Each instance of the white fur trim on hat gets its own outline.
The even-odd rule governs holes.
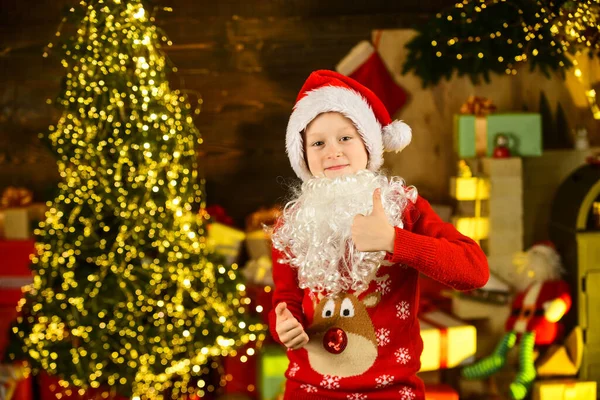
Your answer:
[[[412,130],[407,124],[402,121],[394,121],[383,128],[383,139],[384,147],[385,151],[391,151],[398,152],[404,149],[411,142],[412,136]]]
[[[303,181],[312,177],[304,158],[304,150],[301,133],[313,119],[323,112],[339,112],[351,120],[356,127],[364,142],[369,156],[368,169],[374,171],[379,170],[383,163],[383,142],[381,125],[375,116],[369,103],[359,94],[351,89],[334,86],[326,86],[310,91],[307,95],[297,102],[290,117],[286,132],[286,148],[293,170]]]

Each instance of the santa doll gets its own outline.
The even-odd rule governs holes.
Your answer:
[[[563,327],[560,321],[572,305],[568,285],[561,277],[563,270],[559,255],[550,241],[533,245],[523,256],[521,262],[517,262],[517,278],[514,283],[518,292],[513,302],[511,314],[506,322],[506,333],[492,354],[463,369],[461,374],[468,379],[480,379],[490,377],[504,366],[508,352],[519,341],[519,366],[516,377],[509,387],[511,398],[518,400],[525,398],[536,376],[534,361],[534,347],[552,344],[563,332]]]

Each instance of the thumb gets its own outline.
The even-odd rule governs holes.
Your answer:
[[[378,188],[373,192],[373,206],[372,215],[375,214],[385,214],[385,213],[381,198],[381,190],[382,189]]]
[[[284,302],[280,302],[276,307],[275,312],[277,317],[286,320],[294,316],[291,313],[287,308],[287,304]]]

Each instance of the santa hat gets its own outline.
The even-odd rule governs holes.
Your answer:
[[[410,127],[402,121],[393,121],[380,99],[370,90],[353,79],[333,71],[319,70],[312,73],[305,82],[297,98],[295,106],[288,123],[286,134],[286,150],[292,166],[295,172],[303,181],[312,177],[305,160],[302,133],[313,119],[323,112],[339,112],[353,122],[362,138],[369,155],[368,170],[377,171],[383,165],[383,150],[399,152],[411,142],[412,135]]]

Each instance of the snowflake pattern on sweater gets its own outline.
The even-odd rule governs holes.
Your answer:
[[[401,319],[404,320],[408,319],[410,316],[410,307],[408,302],[404,301],[403,301],[396,305],[396,316]]]
[[[347,398],[349,400],[366,400],[368,399],[367,395],[359,393],[355,393],[348,395]]]
[[[401,364],[406,364],[410,361],[411,357],[409,354],[408,349],[404,348],[400,348],[394,353],[396,358],[396,361]]]
[[[390,293],[391,289],[391,284],[389,279],[385,279],[378,282],[378,288],[379,294],[380,292],[382,296],[387,294]]]
[[[388,386],[392,384],[394,380],[394,377],[390,375],[383,375],[377,378],[376,379],[376,388],[383,388]]]
[[[340,377],[334,376],[325,375],[322,380],[321,383],[321,387],[325,388],[326,389],[338,389],[340,385],[339,386]]]
[[[292,363],[289,368],[289,372],[288,370],[289,376],[294,377],[299,370],[300,368],[298,364],[296,363]]]
[[[386,345],[390,343],[390,333],[389,329],[383,328],[381,328],[377,330],[377,336],[378,346],[381,347]]]
[[[411,400],[415,399],[416,396],[414,392],[411,388],[407,387],[405,387],[401,389],[399,393],[401,396],[401,400]]]

